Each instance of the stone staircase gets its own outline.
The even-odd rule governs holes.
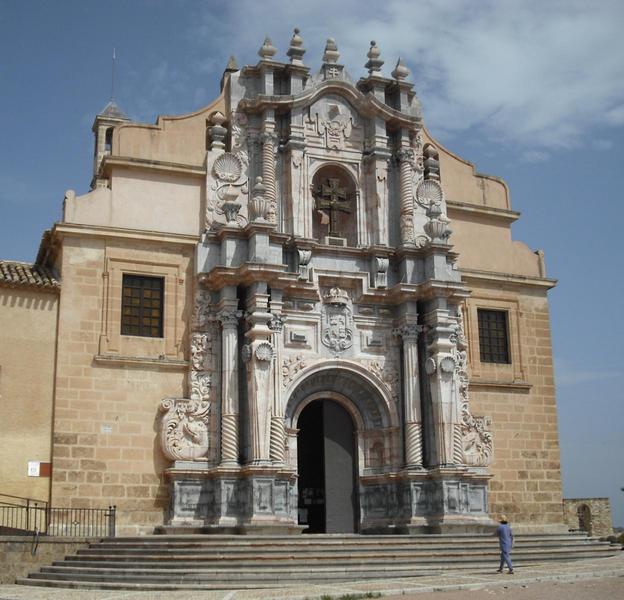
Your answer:
[[[498,566],[499,551],[497,541],[492,535],[478,534],[390,536],[333,535],[270,536],[166,535],[102,539],[77,553],[16,581],[17,584],[70,588],[123,590],[249,589],[314,583],[321,584],[368,579],[415,577],[440,573],[449,570],[469,570],[474,573],[493,572]],[[545,535],[517,535],[512,557],[515,566],[614,556],[619,548],[581,534]]]

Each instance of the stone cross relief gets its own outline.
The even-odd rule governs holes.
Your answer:
[[[347,198],[346,189],[340,186],[340,180],[336,178],[327,178],[326,183],[322,183],[318,188],[317,207],[318,211],[329,211],[329,236],[341,237],[341,233],[338,229],[338,214],[341,212],[350,214],[352,211]]]

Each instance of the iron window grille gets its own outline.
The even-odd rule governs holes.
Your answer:
[[[506,311],[494,310],[478,309],[479,342],[480,348],[480,358],[481,362],[502,364],[510,364],[509,342],[508,335],[508,316]]]
[[[164,278],[123,274],[122,300],[121,335],[127,335],[149,337],[163,337]]]

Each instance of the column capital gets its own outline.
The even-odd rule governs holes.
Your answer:
[[[410,148],[400,148],[396,153],[396,157],[399,163],[412,163],[414,159],[414,151]]]
[[[278,139],[277,134],[273,131],[264,131],[259,134],[258,138],[263,145],[268,144],[273,145],[277,143]]]
[[[221,323],[224,329],[229,328],[237,328],[239,320],[242,314],[242,311],[236,310],[224,310],[219,312],[217,316],[217,320]]]
[[[424,326],[414,323],[404,323],[398,327],[393,329],[393,335],[402,337],[406,341],[417,341],[418,337],[424,330]]]
[[[280,314],[272,313],[271,317],[267,324],[269,328],[275,333],[280,333],[283,331],[283,327],[286,320],[286,317]]]

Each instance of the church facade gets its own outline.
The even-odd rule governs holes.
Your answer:
[[[154,126],[131,122],[112,101],[96,119],[93,189],[85,195],[66,192],[62,219],[44,237],[36,266],[56,274],[58,299],[50,427],[37,435],[51,439],[49,495],[53,506],[98,507],[117,504],[120,532],[148,532],[159,526],[221,532],[426,532],[482,530],[499,511],[525,529],[558,532],[563,526],[559,453],[547,296],[555,281],[546,277],[542,255],[511,239],[511,225],[520,215],[511,209],[508,189],[501,179],[476,173],[473,166],[441,146],[424,128],[419,102],[401,59],[388,78],[375,42],[368,51],[367,75],[354,83],[340,63],[336,43],[329,39],[317,73],[305,65],[303,38],[295,31],[284,63],[277,61],[271,40],[264,40],[257,65],[240,68],[231,60],[223,74],[221,96],[196,114],[159,118]],[[19,492],[26,478],[15,474],[11,490]],[[33,449],[23,448],[13,462],[19,465]]]

